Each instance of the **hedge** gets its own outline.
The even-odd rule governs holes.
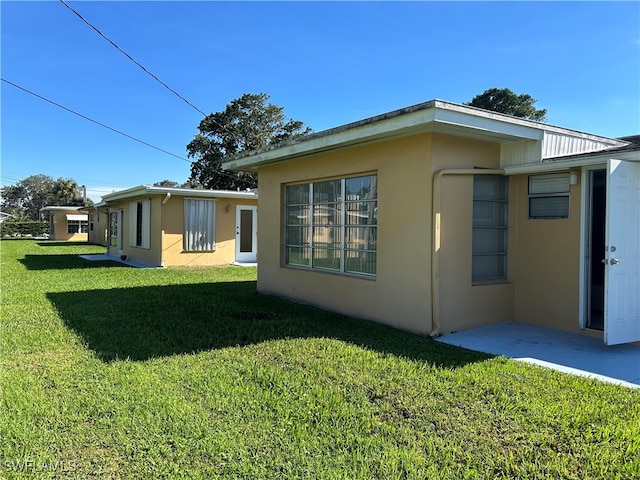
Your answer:
[[[5,221],[0,224],[0,236],[4,237],[31,236],[38,237],[43,235],[49,231],[49,222],[31,221]]]

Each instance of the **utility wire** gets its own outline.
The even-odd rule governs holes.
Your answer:
[[[14,87],[38,98],[45,101],[82,118],[105,128],[142,144],[189,163],[194,163],[188,159],[175,154],[144,141],[109,126],[84,115],[62,105],[46,98],[12,82],[0,77],[0,80]]]
[[[87,25],[91,28],[120,52],[155,80],[179,98],[201,114],[206,117],[208,115],[173,89],[142,65],[110,39],[63,0],[59,0],[61,3],[77,16]]]

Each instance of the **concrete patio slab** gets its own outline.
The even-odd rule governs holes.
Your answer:
[[[518,322],[506,322],[470,330],[443,335],[435,340],[472,350],[498,355],[503,355],[521,361],[535,364],[572,374],[580,375],[633,388],[640,388],[640,346],[631,344],[606,346],[601,339],[585,335],[575,334]]]
[[[124,264],[132,267],[141,268],[161,268],[155,266],[138,262],[134,262],[129,260],[122,260],[119,256],[104,254],[89,254],[85,255],[80,255],[80,258],[91,261],[112,261]]]

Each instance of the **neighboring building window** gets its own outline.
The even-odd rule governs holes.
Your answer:
[[[150,199],[130,203],[129,212],[129,245],[135,247],[150,248]]]
[[[508,178],[500,175],[474,175],[473,204],[472,262],[472,282],[483,282],[507,279],[507,246],[508,224]]]
[[[184,199],[184,224],[183,247],[185,251],[215,251],[216,247],[215,236],[215,215],[216,201],[211,199],[207,200],[197,199]]]
[[[67,234],[88,233],[88,222],[85,220],[67,220]]]
[[[377,261],[377,175],[369,175],[285,186],[285,228],[284,237],[286,265],[345,273],[375,276]]]
[[[534,175],[529,176],[529,219],[559,219],[568,218],[569,214],[569,196],[570,188],[569,173],[560,173],[556,174]]]

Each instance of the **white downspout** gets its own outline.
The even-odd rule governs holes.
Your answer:
[[[171,197],[171,193],[167,192],[166,195],[162,201],[162,205],[166,205],[166,204]]]
[[[504,175],[504,169],[465,168],[467,169],[443,169],[436,171],[433,178],[432,197],[432,220],[433,240],[431,255],[431,287],[432,329],[429,335],[432,337],[439,335],[440,331],[439,279],[439,253],[440,247],[441,209],[441,180],[444,175],[476,175],[481,174]]]

